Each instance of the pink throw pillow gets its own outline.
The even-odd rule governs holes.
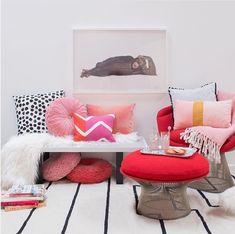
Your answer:
[[[50,156],[50,158],[46,160],[43,164],[42,169],[43,178],[48,181],[56,181],[61,179],[71,172],[77,165],[80,162],[81,158],[80,153],[52,153]]]
[[[222,91],[219,90],[217,96],[218,100],[221,101],[228,100],[232,100],[232,123],[235,123],[235,93]]]
[[[48,132],[54,135],[59,136],[73,135],[74,130],[74,126],[73,119],[72,117],[74,112],[78,113],[86,118],[87,114],[87,110],[85,105],[84,105],[78,100],[74,98],[68,97],[63,97],[65,98],[60,98],[52,102],[48,107],[46,113],[46,125],[48,129]]]
[[[113,128],[113,133],[115,133],[119,132],[125,134],[126,134],[130,133],[134,131],[134,122],[133,115],[135,104],[126,105],[120,106],[105,106],[93,105],[87,104],[87,111],[88,115],[96,116],[109,114],[112,113],[115,115],[114,125]]]
[[[217,101],[219,102],[213,101],[188,101],[176,100],[174,103],[174,129],[180,129],[195,126],[209,126],[217,128],[226,128],[231,126],[231,104],[232,104],[231,100],[223,101]]]
[[[228,92],[219,90],[217,94],[217,97],[219,101],[228,100],[230,100],[235,99],[235,93],[231,92]]]
[[[73,118],[75,127],[74,132],[74,141],[107,141],[114,142],[115,140],[112,134],[113,126],[113,124],[115,117],[113,114],[111,114],[103,116],[89,116],[86,118],[76,113],[74,113]]]

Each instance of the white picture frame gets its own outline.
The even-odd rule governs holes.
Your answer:
[[[73,30],[73,82],[74,94],[91,93],[99,93],[103,94],[108,93],[163,93],[167,92],[168,83],[167,72],[167,33],[166,29],[158,28],[131,29],[127,28],[114,28],[116,29],[104,28],[97,29],[91,28],[77,28]],[[133,70],[134,66],[132,61],[137,61],[139,71]]]

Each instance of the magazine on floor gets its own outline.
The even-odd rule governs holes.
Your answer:
[[[43,184],[36,184],[32,185],[14,185],[8,190],[5,193],[1,194],[1,208],[5,210],[5,211],[9,211],[25,209],[30,208],[37,208],[46,206],[46,192],[45,185]]]

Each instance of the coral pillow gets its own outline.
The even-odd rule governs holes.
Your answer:
[[[81,103],[77,99],[68,97],[63,97],[65,98],[60,98],[51,103],[48,107],[46,113],[46,125],[48,129],[48,132],[57,136],[60,136],[73,135],[74,130],[74,126],[73,119],[72,117],[74,112],[78,113],[82,116],[86,117],[87,115],[87,111],[86,106]]]
[[[52,153],[49,159],[44,162],[43,165],[42,170],[43,178],[48,181],[56,181],[61,179],[71,172],[77,165],[80,162],[81,158],[80,153]]]
[[[92,115],[96,116],[110,114],[108,113],[113,113],[115,116],[114,124],[113,129],[113,133],[117,133],[119,132],[125,134],[126,134],[130,133],[134,131],[134,124],[133,113],[135,105],[135,104],[126,105],[120,106],[103,106],[93,105],[87,104],[87,109],[88,115]]]
[[[101,116],[89,116],[86,118],[76,113],[74,113],[73,118],[75,127],[74,132],[74,141],[107,141],[114,142],[115,140],[112,134],[113,127],[113,123],[115,118],[116,117],[112,114]]]
[[[214,102],[208,101],[193,101],[195,102],[178,100],[174,102],[174,116],[175,120],[174,125],[174,129],[180,129],[195,126],[209,126],[217,128],[226,128],[231,126],[231,114],[232,102],[231,100]]]

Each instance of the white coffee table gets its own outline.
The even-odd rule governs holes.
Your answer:
[[[140,149],[146,148],[147,144],[144,138],[140,137],[139,141],[133,142],[75,142],[71,145],[63,145],[50,146],[43,149],[44,153],[42,159],[49,156],[49,153],[54,152],[107,152],[115,152],[116,154],[116,183],[119,184],[123,184],[123,176],[120,172],[120,168],[123,158],[124,153],[126,153],[134,151]]]

